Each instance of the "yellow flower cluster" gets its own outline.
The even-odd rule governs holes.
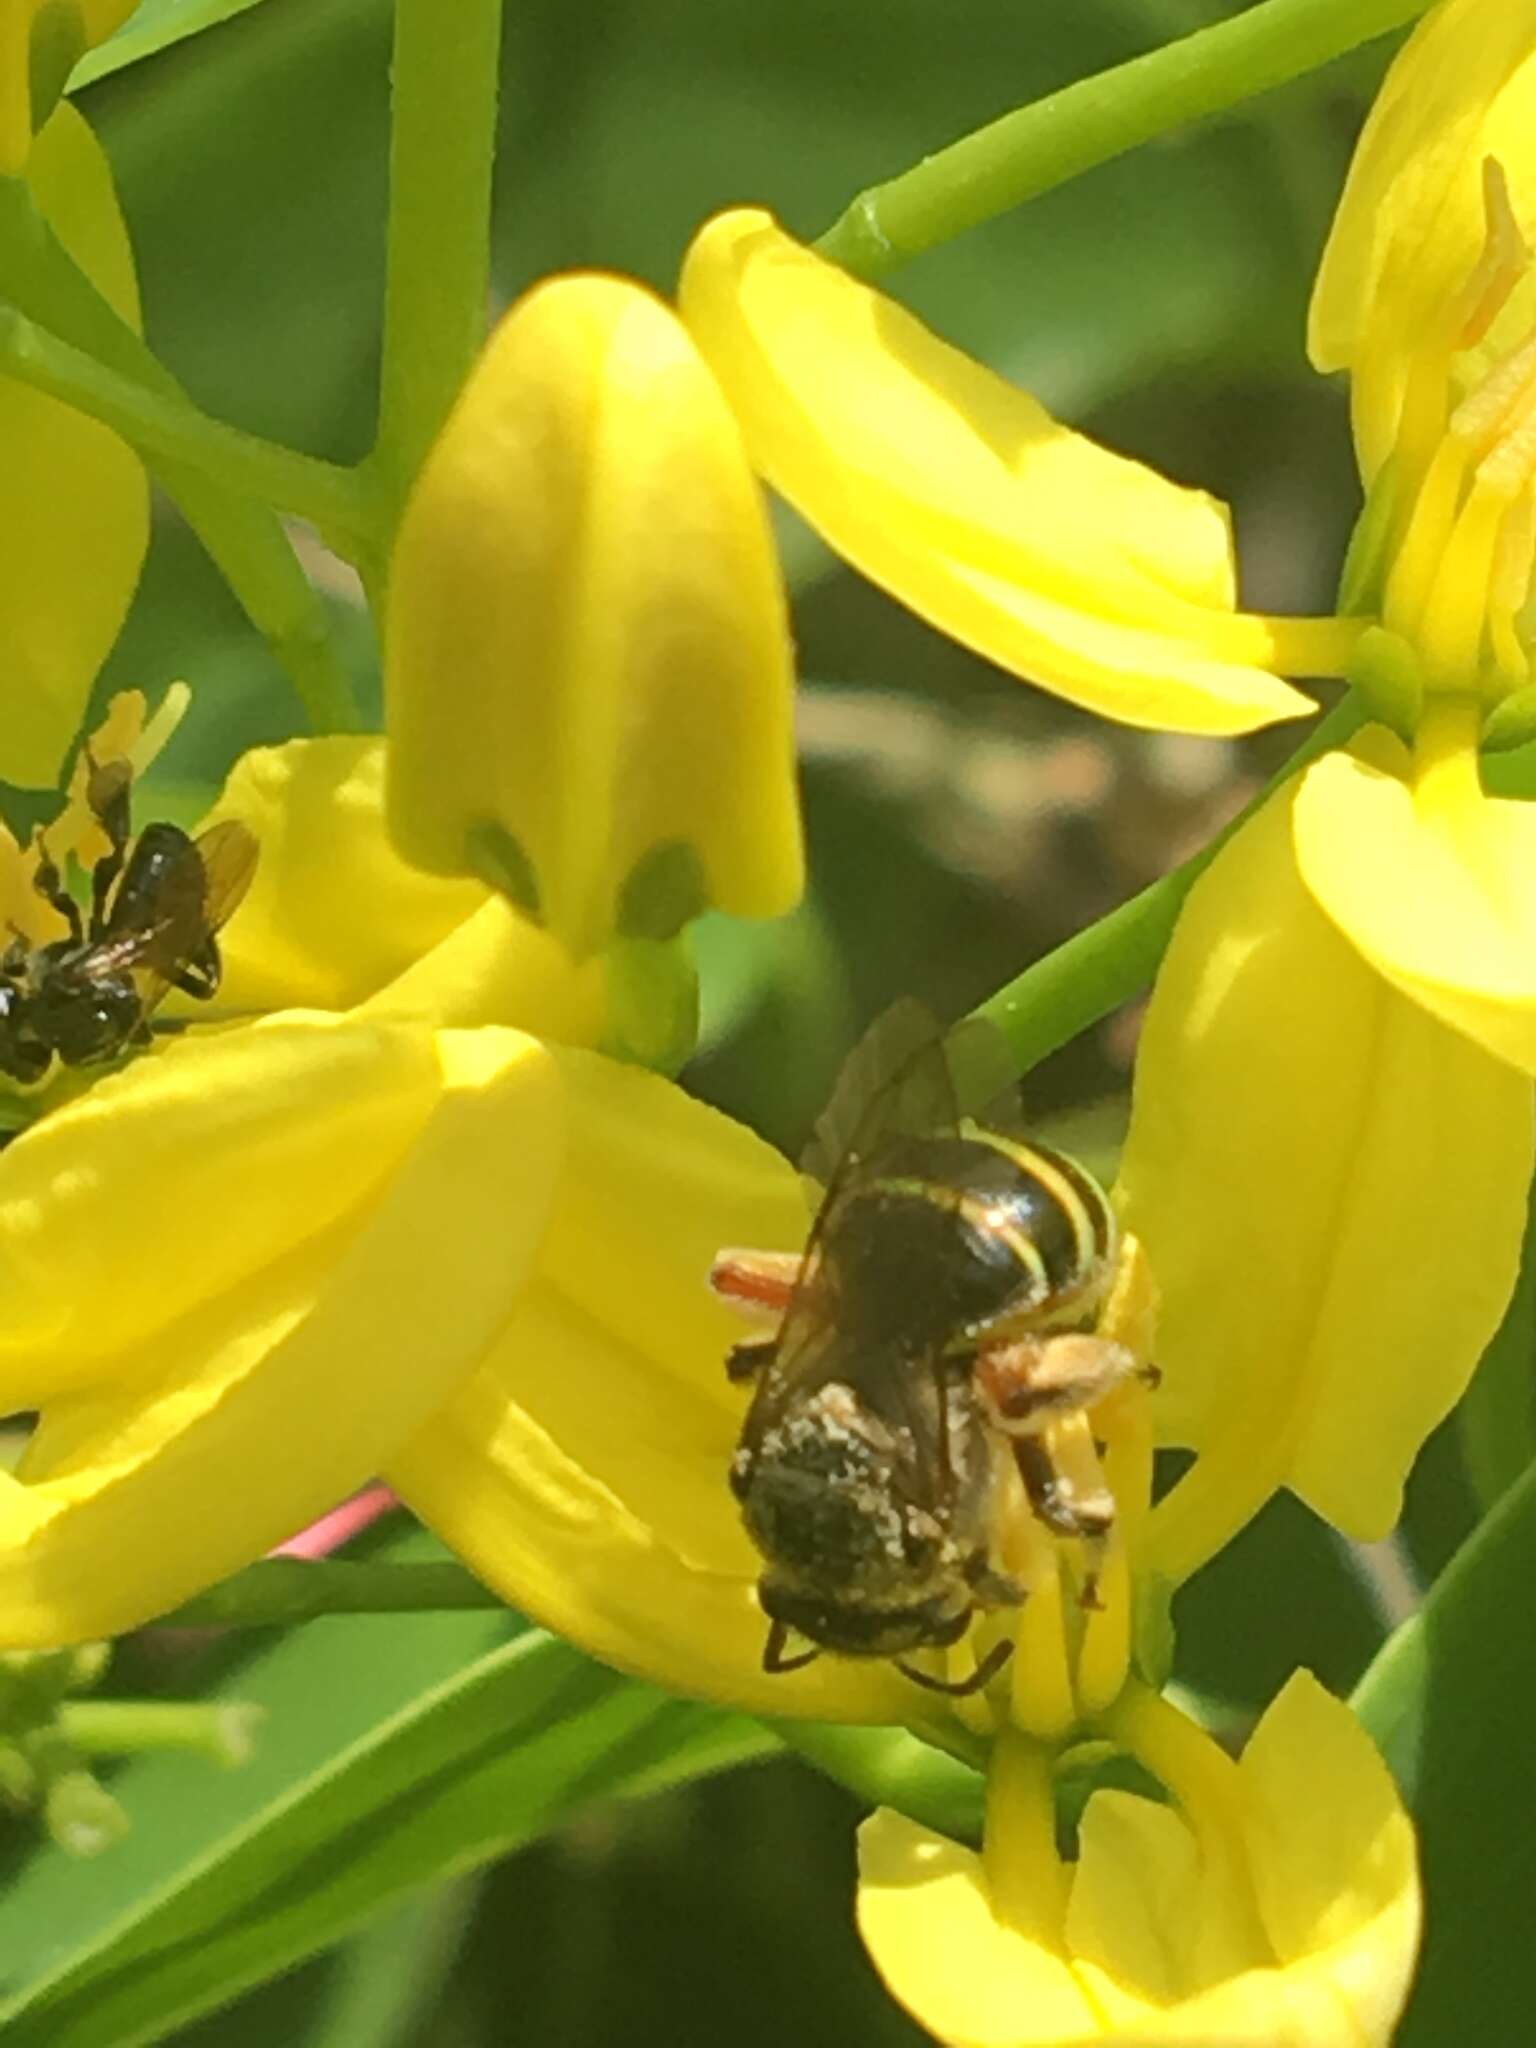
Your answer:
[[[1483,792],[1479,744],[1531,684],[1525,619],[1536,540],[1536,289],[1526,247],[1536,220],[1536,14],[1501,0],[1443,0],[1400,54],[1362,143],[1317,286],[1314,359],[1351,370],[1368,507],[1356,614],[1289,621],[1242,612],[1226,508],[1088,440],[751,211],[709,223],[686,258],[675,311],[626,280],[561,278],[532,291],[499,325],[420,476],[394,544],[385,629],[388,739],[300,741],[245,757],[212,815],[254,832],[261,865],[224,939],[227,1005],[260,1018],[171,1043],[45,1116],[0,1156],[0,1365],[6,1409],[40,1412],[19,1470],[0,1477],[0,1644],[57,1644],[133,1626],[273,1545],[375,1472],[516,1605],[625,1669],[764,1713],[914,1725],[953,1738],[957,1714],[993,1746],[981,1855],[883,1815],[865,1830],[861,1927],[893,1990],[946,2042],[1385,2042],[1405,1997],[1419,1930],[1413,1830],[1349,1711],[1299,1674],[1234,1762],[1147,1683],[1157,1606],[1284,1486],[1353,1537],[1389,1529],[1415,1452],[1463,1390],[1512,1290],[1536,1148],[1536,812]],[[800,1246],[808,1214],[795,1173],[759,1139],[613,1051],[634,1051],[635,960],[665,979],[677,935],[702,908],[777,915],[801,889],[785,606],[754,471],[855,564],[945,631],[1071,701],[1135,725],[1236,734],[1312,708],[1289,678],[1349,676],[1385,719],[1293,780],[1231,841],[1190,895],[1148,1015],[1118,1202],[1133,1246],[1105,1328],[1147,1357],[1156,1284],[1162,1392],[1122,1391],[1095,1417],[1121,1514],[1097,1612],[1076,1605],[1059,1544],[1026,1520],[1010,1562],[1029,1589],[1009,1666],[975,1699],[935,1701],[887,1664],[825,1659],[790,1677],[764,1674],[754,1555],[724,1484],[743,1405],[722,1374],[730,1317],[701,1284],[719,1245]],[[1137,1757],[1169,1802],[1097,1792],[1069,1864],[1057,1846],[1056,1770],[1081,1738]],[[58,113],[36,142],[14,106],[0,144],[44,193],[51,149],[88,185],[84,128]],[[1195,1457],[1186,1478],[1152,1505],[1153,1424]],[[30,934],[26,859],[0,845],[0,895]],[[58,718],[39,708],[26,745],[38,776],[58,758]],[[949,1653],[962,1676],[1004,1623]],[[75,678],[90,636],[45,667]]]

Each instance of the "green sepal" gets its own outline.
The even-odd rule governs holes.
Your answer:
[[[1480,745],[1483,752],[1501,752],[1511,750],[1536,739],[1536,685],[1528,685],[1505,696],[1492,707],[1483,725]]]
[[[1417,653],[1406,640],[1382,627],[1372,627],[1363,634],[1352,659],[1348,679],[1373,720],[1387,727],[1410,745],[1422,711],[1424,696],[1423,672]]]
[[[669,941],[710,906],[704,868],[697,850],[690,844],[677,840],[654,844],[632,869],[619,895],[615,927],[622,938]]]
[[[693,1054],[699,1035],[699,984],[690,936],[687,932],[667,941],[616,938],[605,951],[607,1011],[606,1028],[600,1049],[609,1056],[669,1076],[677,1074]]]

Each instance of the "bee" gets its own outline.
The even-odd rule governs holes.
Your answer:
[[[1104,1483],[1081,1487],[1056,1468],[1043,1432],[1061,1416],[1086,1410],[1131,1376],[1155,1377],[1125,1346],[1094,1334],[1093,1322],[1114,1277],[1119,1246],[1116,1220],[1105,1193],[1082,1167],[1052,1148],[961,1118],[944,1042],[920,1005],[906,1002],[885,1015],[850,1059],[805,1159],[825,1188],[803,1255],[724,1250],[712,1267],[712,1286],[735,1306],[778,1321],[772,1334],[733,1347],[726,1372],[753,1391],[729,1475],[749,1534],[765,1561],[757,1596],[770,1625],[763,1661],[768,1672],[795,1670],[821,1653],[892,1658],[917,1683],[954,1694],[974,1691],[993,1677],[1010,1651],[1005,1641],[965,1680],[953,1685],[900,1661],[906,1653],[958,1642],[979,1610],[1020,1603],[1024,1593],[993,1554],[999,1507],[1011,1464],[1033,1511],[1049,1529],[1101,1548],[1114,1520],[1114,1499]],[[1079,1597],[1096,1604],[1092,1571]],[[791,1634],[812,1647],[790,1654]]]
[[[23,1084],[40,1081],[55,1058],[74,1067],[109,1061],[149,1041],[151,1013],[172,987],[205,1001],[217,991],[222,967],[215,936],[242,899],[255,867],[258,843],[246,827],[232,820],[215,825],[194,840],[172,823],[149,823],[130,845],[131,765],[117,759],[89,769],[87,804],[109,841],[109,852],[92,867],[90,911],[85,919],[38,835],[34,888],[67,925],[67,936],[35,946],[19,931],[0,956],[0,1072]]]

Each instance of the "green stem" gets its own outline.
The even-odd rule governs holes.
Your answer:
[[[85,1757],[113,1757],[160,1750],[193,1751],[227,1766],[242,1763],[252,1754],[254,1734],[263,1714],[260,1708],[239,1703],[210,1704],[149,1701],[85,1701],[63,1703],[56,1717],[56,1729],[72,1750]]]
[[[271,1558],[252,1565],[163,1617],[158,1625],[180,1627],[261,1627],[287,1624],[335,1613],[380,1613],[499,1608],[505,1603],[463,1568],[450,1562],[391,1563]]]
[[[396,515],[480,348],[485,332],[489,287],[489,241],[502,0],[396,0],[386,289],[378,439],[371,461]]]
[[[326,609],[307,579],[280,520],[269,506],[242,496],[197,469],[172,460],[161,463],[158,473],[247,613],[292,677],[313,726],[320,731],[356,729],[358,716],[350,679],[334,648]],[[0,178],[0,287],[7,302],[62,341],[150,390],[183,400],[179,385],[134,329],[124,321],[74,262],[37,209],[23,180]]]
[[[1036,1064],[1136,994],[1150,981],[1170,940],[1180,910],[1189,890],[1232,836],[1282,784],[1322,754],[1344,743],[1363,721],[1359,701],[1351,692],[1311,729],[1307,739],[1236,819],[1194,856],[1034,964],[982,1004],[974,1011],[1003,1033],[1018,1073],[1027,1074]]]
[[[1462,1455],[1468,1478],[1485,1514],[1536,1461],[1536,1189],[1532,1192],[1517,1284],[1499,1329],[1488,1348],[1458,1410]]]
[[[1153,137],[1249,99],[1327,63],[1374,37],[1400,27],[1424,13],[1431,0],[1264,0],[1236,16],[1052,94],[969,134],[896,178],[862,192],[817,244],[823,254],[857,276],[874,277]]]
[[[364,483],[356,471],[313,458],[219,422],[176,393],[155,390],[59,339],[13,308],[0,305],[0,369],[111,427],[157,466],[207,471],[224,485],[310,520],[333,547],[350,558],[364,545],[372,521]]]

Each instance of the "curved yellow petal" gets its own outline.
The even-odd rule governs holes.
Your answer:
[[[344,1008],[372,996],[460,927],[489,899],[483,884],[426,876],[401,858],[386,834],[383,812],[385,743],[378,737],[328,736],[249,750],[239,758],[203,826],[234,818],[250,828],[261,850],[250,888],[220,940],[224,969],[220,1001],[233,1009],[289,1007]]]
[[[1202,1922],[1219,1903],[1203,1887],[1201,1849],[1180,1813],[1114,1790],[1095,1793],[1083,1817],[1064,1934],[1058,1943],[1028,1939],[996,1918],[982,1858],[894,1814],[878,1813],[860,1832],[859,1928],[890,1990],[924,2025],[952,2048],[1082,2048],[1101,2041],[1196,2048],[1386,2048],[1407,1997],[1421,1925],[1414,1833],[1384,1767],[1349,1710],[1299,1672],[1265,1714],[1235,1772],[1234,1840],[1256,1889],[1264,1924],[1251,1943],[1252,1961],[1215,1977],[1201,1964]]]
[[[618,277],[574,276],[552,280],[526,296],[498,326],[424,467],[401,524],[391,576],[386,658],[390,826],[407,857],[436,874],[492,873],[580,959],[614,934],[665,939],[707,904],[752,917],[789,909],[802,884],[791,722],[791,665],[783,596],[764,509],[729,411],[677,317],[649,292]]]
[[[501,1022],[569,1043],[592,1043],[603,1033],[606,1005],[601,964],[575,968],[561,946],[477,882],[428,876],[399,857],[384,825],[385,742],[375,737],[325,737],[252,750],[241,757],[204,825],[233,817],[246,825],[260,842],[260,857],[248,894],[220,937],[224,969],[218,1007],[229,1011],[366,1006],[369,1015],[408,1016],[451,1028]],[[198,1016],[201,1005],[172,1002],[184,1015]]]
[[[1472,757],[1451,803],[1416,800],[1406,753],[1397,742],[1377,732],[1365,757],[1331,754],[1306,772],[1295,806],[1296,851],[1302,877],[1318,902],[1360,952],[1395,988],[1498,1058],[1536,1076],[1536,805],[1481,795]]]
[[[1363,130],[1319,270],[1310,314],[1309,351],[1319,370],[1350,368],[1356,376],[1356,426],[1365,472],[1373,476],[1395,440],[1411,356],[1436,338],[1442,350],[1454,343],[1443,324],[1476,267],[1485,240],[1484,161],[1496,157],[1506,173],[1514,208],[1529,240],[1536,239],[1536,7],[1531,0],[1444,0],[1425,15],[1394,60]]]
[[[1060,426],[1032,398],[940,341],[910,315],[784,235],[765,213],[743,209],[716,217],[691,246],[678,292],[685,319],[737,412],[751,457],[764,476],[855,566],[953,637],[1075,702],[1128,723],[1210,733],[1240,732],[1315,708],[1265,667],[1272,650],[1262,622],[1236,616],[1230,534],[1225,508]]]
[[[189,1305],[104,1363],[93,1389],[49,1400],[18,1477],[0,1477],[0,1645],[53,1645],[127,1629],[251,1560],[367,1478],[473,1369],[506,1322],[538,1246],[549,1190],[559,1170],[561,1091],[553,1065],[537,1042],[509,1030],[434,1034],[402,1026],[372,1032],[382,1070],[424,1058],[432,1067],[401,1149],[351,1215],[319,1223],[291,1249]],[[183,1243],[185,1265],[243,1227],[247,1153],[221,1145],[225,1199],[186,1208],[170,1235],[139,1211],[134,1175],[121,1161],[114,1190],[137,1224],[140,1253]],[[317,1032],[342,1044],[361,1037],[361,1027],[336,1019],[280,1021],[247,1034],[292,1039],[302,1059]],[[321,1158],[305,1179],[287,1182],[294,1209],[326,1201]],[[112,1293],[91,1293],[95,1318],[110,1329],[117,1305]],[[198,1133],[181,1129],[178,1156],[193,1167]],[[348,1131],[332,1127],[332,1159],[345,1167]],[[144,1260],[161,1277],[176,1270],[164,1256]],[[281,1094],[281,1065],[266,1080]]]
[[[1310,1959],[1326,1961],[1325,1976],[1366,2040],[1387,2039],[1409,1989],[1422,1920],[1415,1833],[1386,1766],[1354,1714],[1305,1671],[1298,1671],[1271,1704],[1244,1750],[1239,1769],[1246,1799],[1249,1864],[1267,1934],[1284,1968]]]
[[[0,1156],[0,1404],[13,1409],[122,1376],[122,1359],[138,1357],[152,1372],[155,1333],[364,1207],[411,1146],[440,1089],[430,1032],[289,1013],[208,1038],[180,1041],[112,1076],[24,1132]],[[190,1236],[196,1255],[170,1256]]]
[[[555,1053],[567,1090],[567,1159],[533,1285],[483,1368],[389,1463],[386,1475],[416,1512],[509,1601],[606,1660],[672,1687],[765,1713],[894,1722],[909,1717],[918,1693],[890,1667],[823,1658],[800,1674],[767,1676],[761,1667],[766,1625],[753,1595],[760,1566],[726,1481],[746,1402],[725,1378],[724,1358],[742,1325],[709,1294],[705,1276],[722,1242],[795,1247],[807,1219],[798,1176],[762,1141],[656,1076],[587,1054]]]
[[[859,1930],[891,1994],[950,2048],[1022,2048],[1025,2043],[1052,2043],[1067,2048],[1104,2039],[1099,2010],[1063,1956],[1013,1931],[993,1916],[981,1857],[900,1815],[881,1810],[859,1829]]]
[[[1396,1521],[1404,1476],[1424,1438],[1459,1396],[1500,1318],[1515,1278],[1535,1146],[1530,1083],[1389,987],[1318,907],[1295,866],[1292,784],[1242,830],[1191,892],[1157,983],[1143,1034],[1119,1196],[1126,1222],[1144,1244],[1162,1294],[1157,1355],[1165,1377],[1154,1403],[1161,1437],[1202,1452],[1193,1471],[1153,1513],[1148,1541],[1152,1560],[1175,1579],[1204,1562],[1278,1486],[1288,1485],[1351,1536],[1378,1538]]]
[[[116,637],[135,588],[148,537],[148,484],[139,458],[112,431],[16,381],[0,377],[0,749],[0,777],[26,786],[52,787],[81,720],[97,671]],[[37,203],[71,254],[123,319],[138,325],[138,302],[130,247],[106,157],[82,118],[65,102],[55,111],[33,147],[27,170]]]

